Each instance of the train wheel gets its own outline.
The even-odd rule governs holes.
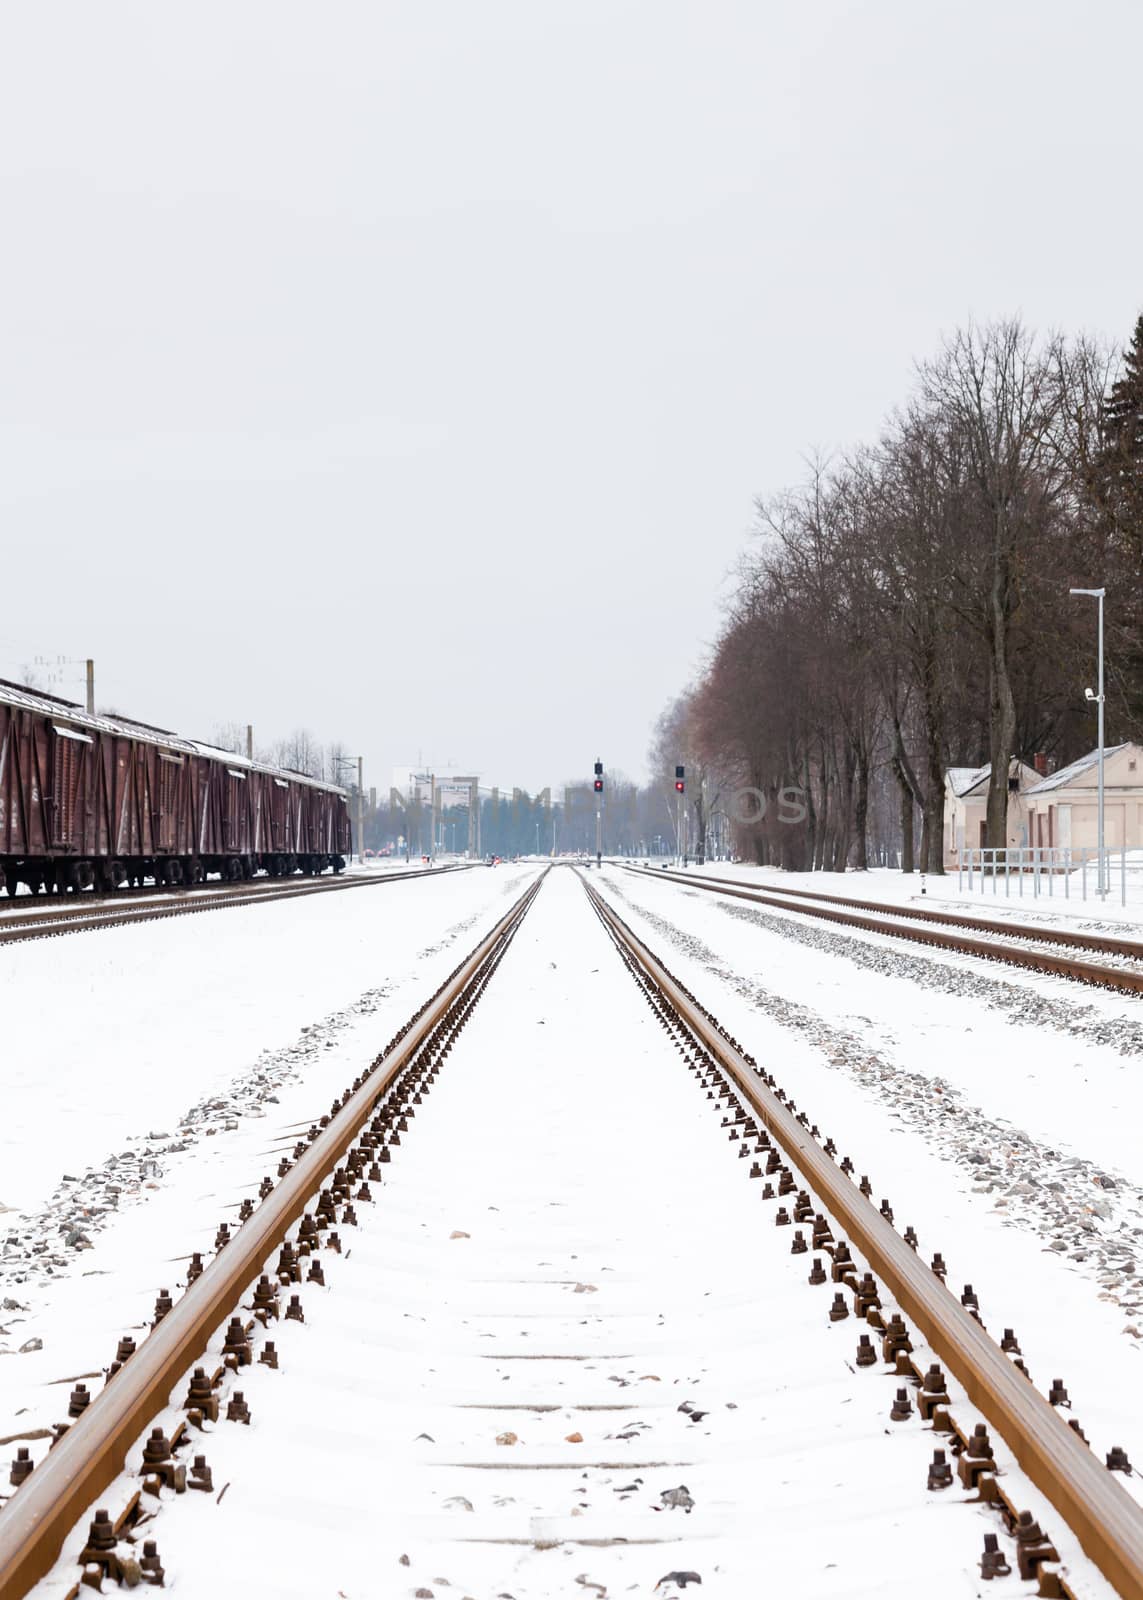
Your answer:
[[[193,858],[186,865],[186,881],[192,884],[198,884],[203,882],[205,878],[205,871],[202,861],[197,858]]]

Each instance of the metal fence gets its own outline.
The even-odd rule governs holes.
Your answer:
[[[1143,866],[1143,854],[1124,850],[1104,850],[1104,893],[1100,896],[1098,852],[1097,848],[1043,847],[990,848],[959,849],[957,860],[958,888],[1020,898],[1028,891],[1032,897],[1104,899],[1117,895],[1120,905],[1126,905],[1129,871],[1136,874]]]

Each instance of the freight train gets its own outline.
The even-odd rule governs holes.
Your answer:
[[[82,707],[46,693],[0,680],[0,887],[14,896],[22,885],[33,892],[91,889],[108,893],[125,884],[173,886],[203,882],[210,874],[232,881],[265,872],[273,876],[342,870],[352,846],[345,790],[290,770],[272,767],[118,715],[88,714]]]

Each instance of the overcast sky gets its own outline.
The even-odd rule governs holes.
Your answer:
[[[595,757],[639,775],[654,716],[694,673],[716,632],[726,573],[749,534],[753,497],[798,479],[806,452],[867,439],[908,389],[912,364],[961,321],[1021,312],[1030,324],[1127,338],[1143,303],[1138,77],[1143,21],[1139,0],[786,3],[722,0],[437,0],[425,3],[26,4],[8,0],[0,15],[0,676],[38,657],[97,658],[98,702],[202,738],[218,723],[252,721],[267,742],[300,724],[365,754],[367,781],[387,786],[393,764],[451,765],[531,789],[588,773]],[[64,668],[58,692],[82,698],[82,665]]]

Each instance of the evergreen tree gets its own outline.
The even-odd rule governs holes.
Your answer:
[[[1143,317],[1139,315],[1129,348],[1124,353],[1122,370],[1104,400],[1099,429],[1099,446],[1090,483],[1099,513],[1100,560],[1093,564],[1091,581],[1105,584],[1108,591],[1108,633],[1111,710],[1114,724],[1117,711],[1134,735],[1143,725]]]
[[[1097,465],[1099,495],[1111,519],[1114,541],[1137,567],[1143,554],[1143,315],[1139,315],[1131,343],[1125,354],[1122,374],[1113,385],[1106,400],[1101,426],[1101,445]]]

